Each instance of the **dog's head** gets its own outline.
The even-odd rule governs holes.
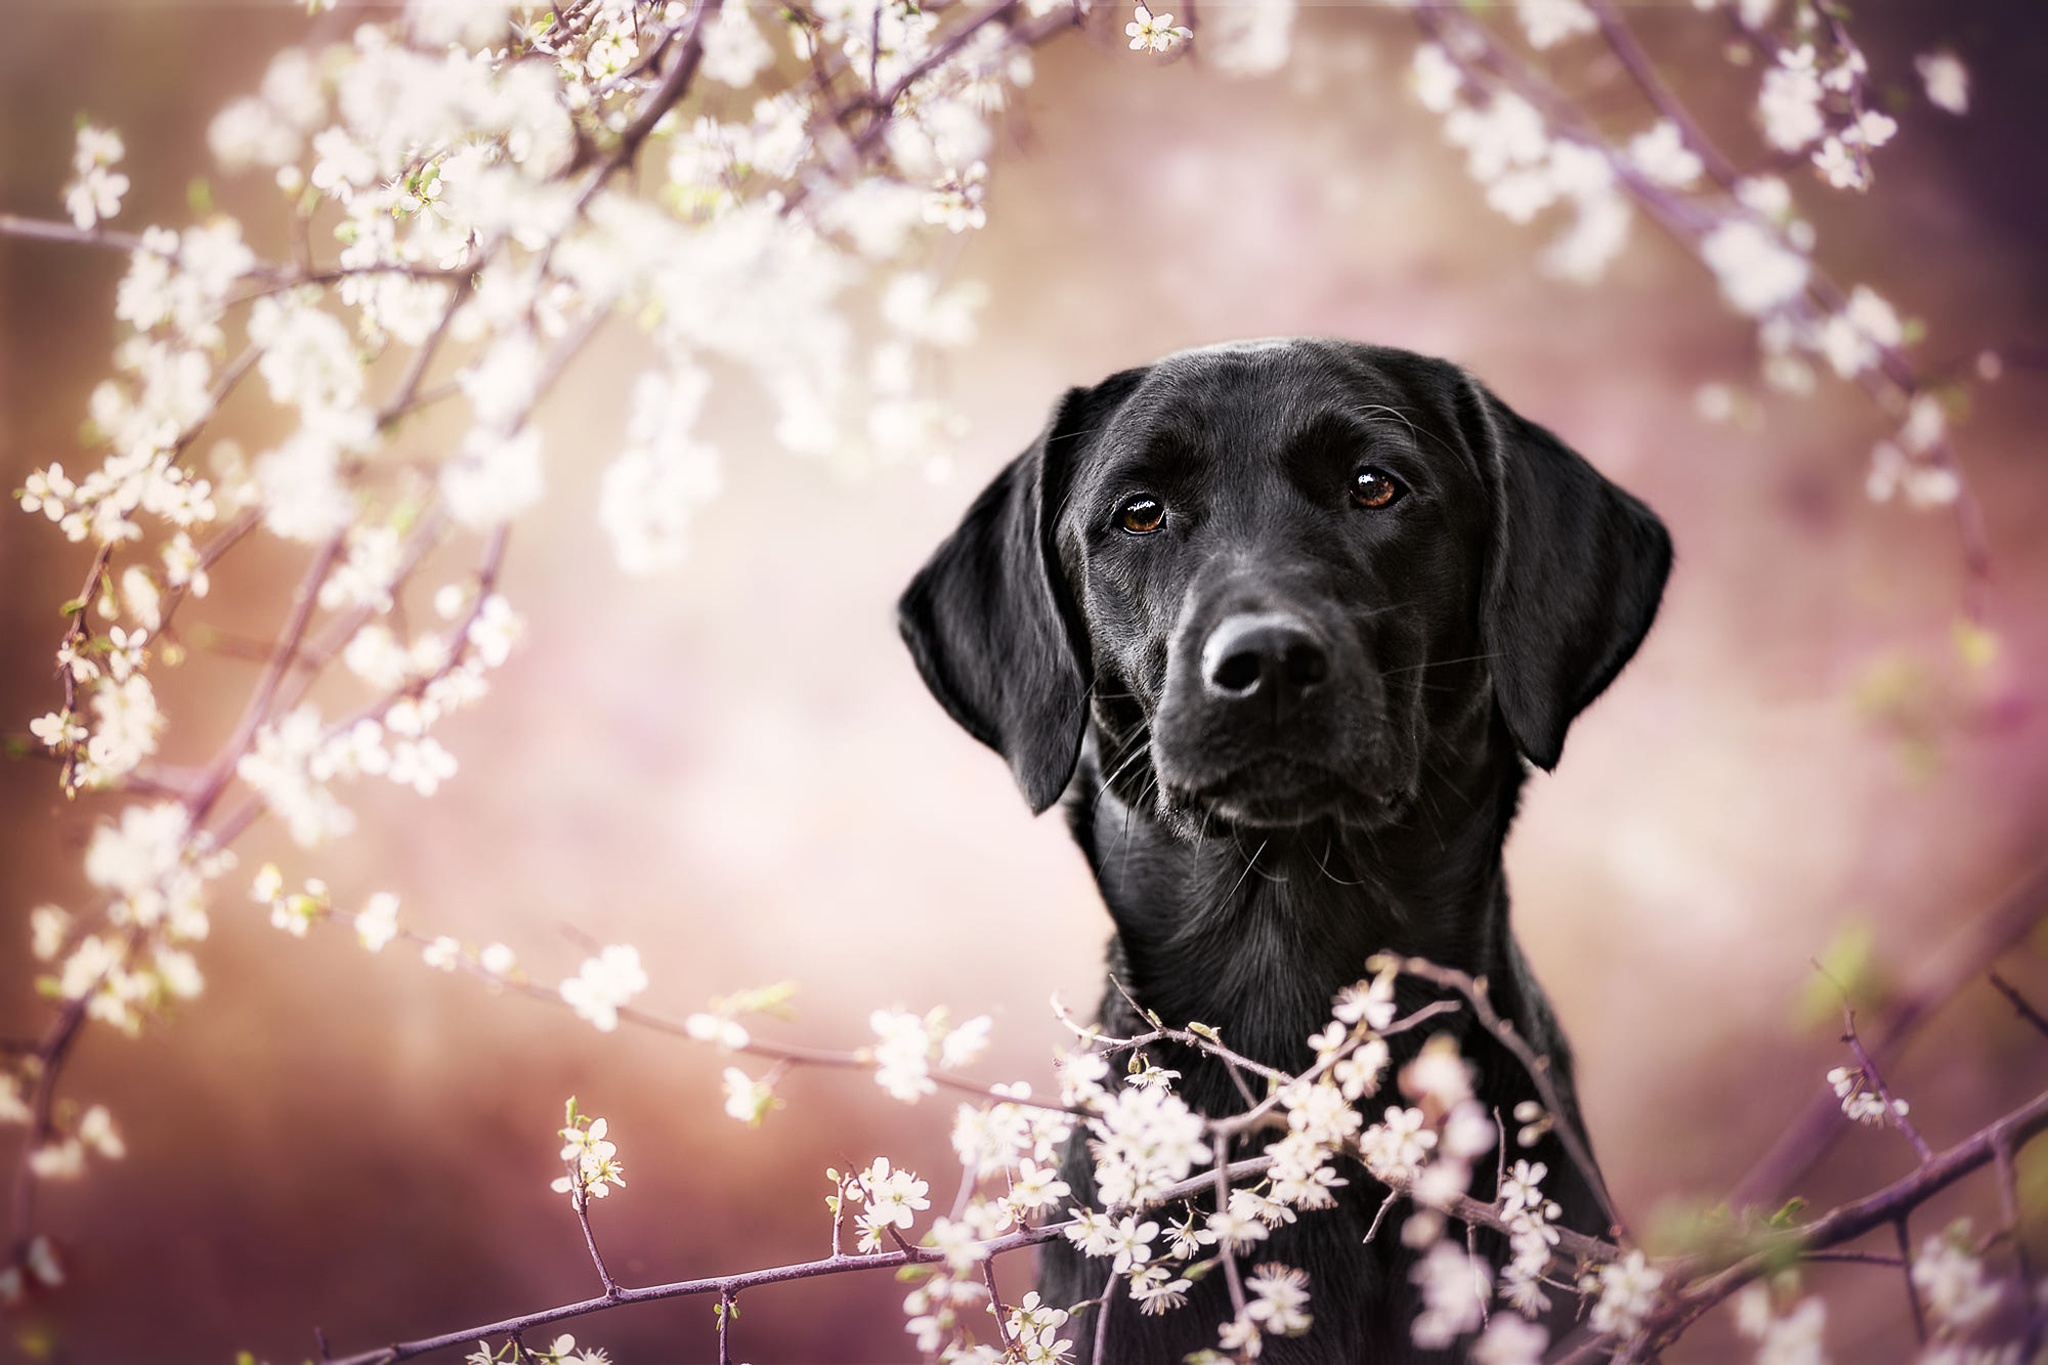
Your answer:
[[[1369,828],[1400,818],[1418,795],[1436,738],[1500,718],[1522,755],[1546,769],[1558,760],[1567,726],[1628,661],[1652,621],[1670,562],[1669,539],[1656,517],[1541,428],[1520,418],[1455,366],[1399,351],[1324,340],[1287,340],[1193,350],[1065,394],[1038,440],[997,478],[912,583],[899,605],[902,632],[930,689],[960,724],[1006,757],[1035,811],[1049,807],[1070,781],[1091,715],[1100,732],[1104,778],[1125,801],[1247,826],[1290,825],[1325,816]]]

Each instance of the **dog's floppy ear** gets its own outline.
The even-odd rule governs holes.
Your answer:
[[[1476,383],[1472,385],[1482,439],[1477,450],[1495,497],[1494,534],[1480,620],[1482,647],[1490,657],[1498,704],[1523,755],[1545,770],[1556,766],[1570,721],[1597,697],[1633,655],[1654,619],[1671,563],[1671,541],[1659,518],[1540,426],[1525,420]]]
[[[1060,797],[1074,772],[1085,724],[1087,692],[1091,676],[1088,642],[1053,543],[1053,525],[1064,500],[1076,454],[1143,374],[1128,370],[1091,389],[1073,388],[1056,404],[1045,430],[975,501],[961,524],[918,573],[898,603],[899,628],[929,689],[960,726],[1005,757],[1034,812],[1041,813]]]

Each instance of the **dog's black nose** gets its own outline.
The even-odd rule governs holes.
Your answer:
[[[1322,682],[1329,672],[1329,659],[1321,643],[1302,620],[1286,613],[1244,613],[1225,618],[1210,634],[1202,653],[1202,675],[1206,690],[1222,699],[1243,700],[1262,695],[1281,706]]]

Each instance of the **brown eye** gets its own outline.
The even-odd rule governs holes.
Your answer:
[[[1370,509],[1380,509],[1390,506],[1404,494],[1405,489],[1396,479],[1385,471],[1374,467],[1364,467],[1356,473],[1352,496],[1357,505]]]
[[[1162,523],[1165,509],[1161,501],[1149,496],[1141,495],[1129,499],[1121,507],[1118,515],[1119,525],[1127,532],[1137,535],[1145,535],[1157,531]]]

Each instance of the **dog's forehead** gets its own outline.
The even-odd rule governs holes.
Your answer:
[[[1435,370],[1450,368],[1407,353],[1310,338],[1281,338],[1216,345],[1174,353],[1153,364],[1104,432],[1106,451],[1132,451],[1165,438],[1203,447],[1216,442],[1238,449],[1276,449],[1321,418],[1344,415],[1375,426],[1375,419],[1392,419],[1412,431],[1418,422],[1430,423],[1436,407],[1426,390]]]

